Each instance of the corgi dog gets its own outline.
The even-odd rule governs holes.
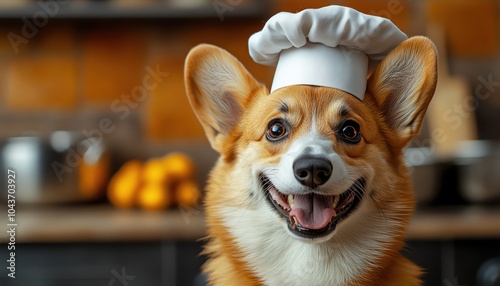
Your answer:
[[[366,285],[402,286],[421,285],[421,270],[400,253],[415,203],[407,168],[401,151],[418,132],[437,83],[437,53],[434,44],[425,37],[417,36],[405,40],[390,53],[367,79],[367,90],[363,101],[339,89],[305,85],[288,86],[269,93],[267,88],[256,80],[234,56],[219,47],[203,44],[196,46],[188,54],[185,65],[185,81],[187,96],[212,146],[220,155],[208,179],[205,206],[208,240],[204,252],[209,257],[203,269],[210,285]]]

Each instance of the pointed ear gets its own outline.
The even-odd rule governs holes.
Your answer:
[[[369,101],[372,100],[385,119],[390,128],[394,131],[400,142],[403,148],[418,133],[426,111],[434,93],[437,81],[437,52],[433,43],[427,37],[417,36],[408,39],[395,48],[380,64],[368,80],[368,93]]]
[[[248,97],[259,88],[263,88],[263,86],[257,82],[237,59],[226,51],[213,45],[201,44],[192,49],[186,58],[184,75],[187,95],[190,103],[194,111],[203,127],[212,147],[220,153],[222,149],[223,144],[232,130],[238,123]]]

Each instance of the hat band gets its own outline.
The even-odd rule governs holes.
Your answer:
[[[368,57],[362,52],[341,46],[333,47],[329,47],[322,44],[307,43],[306,45],[298,48],[293,47],[282,51],[280,54],[273,81],[271,92],[284,87],[294,85],[310,85],[336,88],[352,94],[361,100],[363,100],[365,93],[368,68]]]

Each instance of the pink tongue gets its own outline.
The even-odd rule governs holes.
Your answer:
[[[295,195],[294,200],[294,208],[289,214],[290,218],[295,217],[300,225],[305,228],[317,230],[326,227],[336,215],[335,210],[331,208],[333,201],[333,196],[324,196],[312,194],[307,195]]]

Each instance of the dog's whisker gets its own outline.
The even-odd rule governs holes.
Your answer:
[[[255,197],[254,197],[250,198],[250,199],[246,205],[246,207],[245,207],[243,212],[239,219],[239,224],[243,218],[244,218],[246,213],[252,204],[254,203]],[[242,205],[243,207],[243,204]]]
[[[377,210],[381,215],[384,219],[386,221],[388,220],[386,215],[385,213],[379,204],[376,198],[377,194],[378,193],[374,192],[369,196],[368,196],[371,201],[372,201],[375,206]]]

